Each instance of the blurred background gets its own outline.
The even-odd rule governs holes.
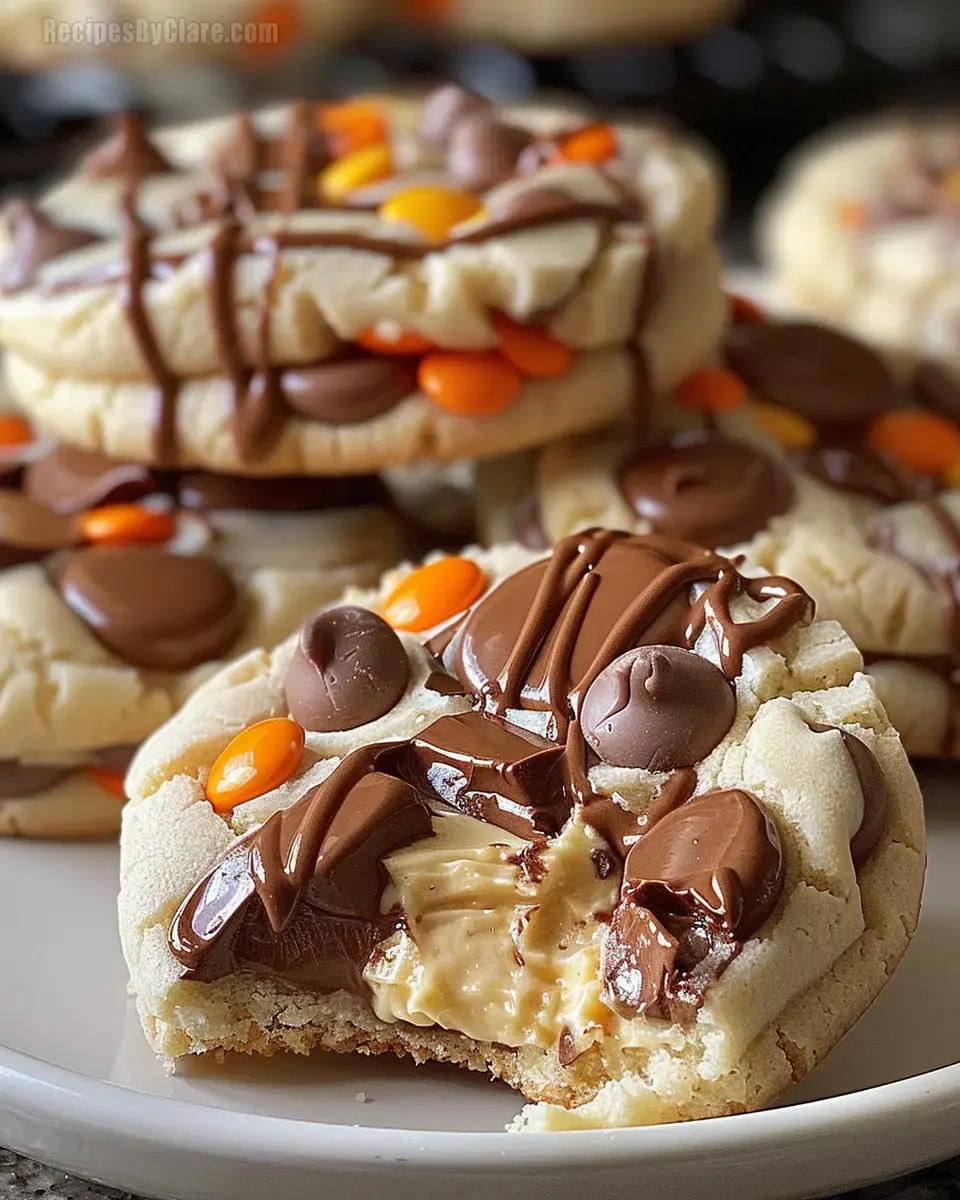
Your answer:
[[[733,180],[729,237],[735,250],[745,248],[743,216],[791,146],[842,116],[891,104],[934,105],[960,100],[960,0],[622,0],[405,0],[191,0],[0,0],[0,186],[33,182],[61,168],[71,155],[71,144],[119,107],[139,108],[162,118],[183,119],[290,95],[324,98],[453,79],[503,103],[529,100],[538,92],[574,94],[601,105],[667,114],[702,134],[721,152]],[[196,26],[201,21],[245,22],[236,44],[222,45]]]

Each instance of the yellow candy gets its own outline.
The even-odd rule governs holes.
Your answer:
[[[392,149],[384,142],[360,148],[334,161],[321,172],[318,183],[320,192],[325,199],[333,201],[341,200],[354,190],[390,177],[393,173]]]
[[[787,450],[807,450],[815,443],[817,435],[814,426],[804,417],[782,406],[768,403],[756,403],[750,406],[750,413],[757,427]]]
[[[409,188],[396,193],[381,205],[379,215],[385,221],[402,222],[412,225],[427,237],[439,241],[445,239],[453,227],[481,213],[483,206],[476,196],[468,192],[440,187],[421,186]]]
[[[942,478],[943,485],[947,488],[960,488],[960,455],[953,460],[953,461],[944,474]]]
[[[960,169],[954,169],[947,174],[941,181],[941,190],[950,201],[955,204],[960,204]]]

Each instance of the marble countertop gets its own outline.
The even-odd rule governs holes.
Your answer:
[[[0,1150],[0,1200],[138,1200],[129,1193],[87,1182],[5,1150]],[[845,1194],[842,1200],[960,1200],[960,1158],[909,1176]]]

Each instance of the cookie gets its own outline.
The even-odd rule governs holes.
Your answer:
[[[712,167],[695,147],[654,125],[608,126],[558,111],[500,112],[470,93],[448,86],[415,104],[368,100],[331,108],[306,103],[151,136],[131,117],[36,209],[19,203],[1,223],[0,343],[6,348],[5,380],[19,404],[46,429],[76,445],[165,467],[199,467],[246,474],[349,474],[430,458],[486,458],[610,421],[642,403],[647,383],[670,387],[716,347],[726,312],[713,233],[717,192]]]
[[[657,1123],[757,1109],[810,1069],[871,1002],[902,954],[917,919],[924,865],[921,797],[901,746],[847,636],[836,622],[811,623],[813,604],[802,588],[680,541],[596,530],[561,541],[546,557],[517,547],[471,552],[390,573],[375,593],[352,593],[270,653],[256,652],[228,666],[142,747],[130,770],[121,849],[120,932],[143,1027],[156,1053],[358,1050],[449,1061],[504,1078],[530,1101],[515,1129]]]
[[[122,6],[97,5],[86,0],[7,0],[0,15],[0,52],[5,62],[25,70],[47,69],[84,60],[113,64],[135,75],[138,82],[192,62],[217,59],[254,69],[282,60],[297,45],[309,39],[315,42],[336,41],[362,30],[378,19],[380,0],[313,0],[309,3],[286,2],[278,4],[251,3],[247,0],[172,0],[129,0]]]
[[[733,15],[740,6],[737,0],[679,0],[666,6],[649,0],[639,3],[628,0],[603,0],[599,3],[582,0],[570,0],[559,6],[552,0],[530,0],[521,6],[504,0],[449,0],[444,4],[427,6],[430,26],[445,33],[485,38],[514,45],[533,52],[581,49],[585,46],[616,42],[620,40],[670,40],[687,38]]]
[[[273,643],[349,585],[372,581],[401,554],[401,529],[376,481],[359,478],[250,480],[203,472],[153,474],[148,468],[61,446],[4,476],[0,505],[0,834],[66,838],[118,832],[124,773],[138,742],[163,722],[220,661],[253,646]]]
[[[506,460],[482,469],[479,484],[481,532],[489,540],[516,538],[538,547],[595,524],[679,537],[747,556],[767,570],[796,579],[815,600],[821,617],[839,620],[865,655],[871,675],[908,750],[915,755],[960,755],[960,608],[960,379],[945,366],[926,363],[900,376],[871,348],[831,329],[805,322],[737,324],[726,341],[726,368],[698,372],[661,406],[645,435],[620,427],[549,446],[539,458]]]
[[[956,266],[956,209],[960,199],[960,120],[954,113],[934,116],[891,115],[832,131],[799,151],[786,165],[762,211],[759,231],[763,254],[786,301],[827,318],[878,344],[923,356],[933,356],[960,367],[956,329],[960,314],[960,274]]]

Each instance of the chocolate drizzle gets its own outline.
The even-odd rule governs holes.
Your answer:
[[[592,754],[579,728],[580,700],[603,671],[624,652],[643,645],[692,647],[705,630],[711,634],[728,680],[739,674],[746,651],[781,636],[813,613],[809,598],[794,583],[773,577],[747,579],[725,558],[682,543],[594,530],[559,542],[551,557],[512,575],[483,597],[454,632],[444,655],[476,702],[474,711],[443,716],[404,741],[366,745],[348,754],[325,781],[234,844],[185,899],[170,931],[170,948],[190,975],[206,979],[243,965],[275,970],[277,956],[238,949],[247,929],[275,932],[281,945],[298,920],[310,921],[314,936],[328,916],[367,923],[356,935],[362,941],[391,927],[392,915],[380,913],[374,866],[390,850],[430,834],[432,815],[462,813],[512,832],[529,842],[515,863],[534,884],[545,868],[541,850],[563,827],[574,804],[611,848],[593,868],[608,875],[625,861],[624,893],[607,938],[609,975],[623,975],[609,963],[654,954],[640,938],[634,911],[641,904],[670,937],[684,946],[662,967],[652,1000],[646,982],[633,1011],[657,1007],[659,995],[690,1007],[772,909],[781,889],[778,843],[757,802],[742,792],[693,798],[697,772],[685,768],[669,776],[645,814],[628,813],[611,798],[594,794],[589,781]],[[751,620],[734,621],[729,608],[738,595],[775,603]],[[723,725],[731,719],[727,680],[706,662],[723,691]],[[542,714],[546,737],[523,726],[521,714]],[[309,987],[330,988],[327,968],[309,977]],[[350,880],[363,878],[362,898],[350,892]],[[675,682],[695,684],[699,676],[684,672]],[[668,831],[676,827],[686,848],[676,846]],[[621,1007],[623,988],[607,982]],[[658,887],[677,903],[663,907]]]

